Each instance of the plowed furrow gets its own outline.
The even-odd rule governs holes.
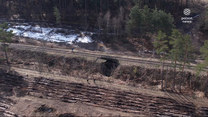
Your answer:
[[[98,106],[100,106],[104,108],[112,109],[124,112],[142,114],[152,114],[156,116],[160,115],[171,116],[176,116],[180,115],[181,116],[190,115],[190,116],[195,113],[195,109],[193,105],[194,104],[180,103],[172,99],[166,98],[149,96],[141,94],[136,94],[129,92],[124,91],[124,92],[107,89],[94,86],[89,86],[81,84],[63,82],[54,80],[41,78],[42,79],[37,79],[33,81],[32,82],[32,86],[29,86],[29,94],[37,97],[37,95],[39,95],[34,93],[38,93],[41,95],[45,98],[55,99],[63,101],[63,102],[74,103],[78,101],[88,104]]]

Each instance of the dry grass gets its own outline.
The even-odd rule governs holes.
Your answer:
[[[95,63],[94,61],[90,61],[83,58],[73,57],[67,57],[50,55],[43,53],[38,52],[22,51],[12,50],[11,53],[12,53],[11,58],[16,58],[11,60],[14,66],[27,69],[35,70],[40,72],[47,72],[53,74],[57,74],[70,76],[77,77],[85,79],[94,79],[102,81],[114,82],[103,75],[102,76],[102,71],[99,63],[103,61],[98,61]],[[161,80],[161,76],[159,66],[157,68],[150,66],[148,68],[147,64],[146,67],[139,66],[135,66],[128,64],[128,66],[121,65],[116,70],[111,78],[112,79],[118,79],[124,83],[121,84],[126,84],[128,85],[140,87],[141,86],[147,88],[160,90]],[[191,73],[187,72],[183,78],[182,80],[181,76],[181,72],[177,72],[176,81],[176,86],[177,86],[182,82],[183,89],[182,91],[189,94],[193,94],[194,91],[200,91],[204,92],[207,97],[207,93],[205,89],[207,88],[207,81],[205,76],[198,77],[195,75]],[[170,70],[170,67],[169,70],[165,70],[164,72],[167,83],[166,86],[168,90],[172,90],[171,87],[172,87],[174,72]],[[188,75],[190,74],[191,76]]]

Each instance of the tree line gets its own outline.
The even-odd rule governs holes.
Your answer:
[[[100,25],[98,21],[100,17],[100,19],[105,19],[105,22],[109,17],[109,22],[113,23],[112,30],[115,30],[116,23],[120,19],[127,21],[129,16],[130,9],[136,4],[140,4],[140,7],[147,5],[151,8],[158,8],[158,10],[163,10],[172,14],[177,17],[177,13],[181,13],[182,9],[187,6],[188,3],[191,3],[191,0],[38,0],[0,0],[0,12],[1,16],[3,16],[14,19],[18,18],[25,19],[31,21],[40,21],[55,22],[56,18],[53,13],[55,7],[60,13],[60,20],[62,24],[67,24],[82,25],[90,27],[99,27]],[[119,25],[124,28],[125,26],[124,22],[119,22]],[[110,28],[106,25],[110,23],[106,23],[104,27]]]

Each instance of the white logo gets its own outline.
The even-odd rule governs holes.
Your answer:
[[[185,8],[183,12],[185,14],[183,15],[189,16],[191,14],[191,10],[189,8]]]

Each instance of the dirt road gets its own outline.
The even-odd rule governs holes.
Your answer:
[[[121,65],[136,66],[141,66],[145,67],[158,68],[159,65],[161,64],[159,59],[151,58],[144,58],[140,57],[117,54],[94,51],[90,51],[84,50],[82,51],[74,49],[72,53],[72,50],[68,49],[53,48],[47,47],[36,46],[30,45],[21,44],[17,44],[11,43],[9,47],[14,49],[25,50],[35,51],[40,52],[44,52],[49,54],[62,56],[73,57],[83,57],[90,60],[94,60],[94,62],[97,58],[104,57],[109,57],[114,58],[119,60]],[[187,71],[195,72],[195,70],[196,64],[191,63],[191,64],[186,66],[185,69]],[[165,66],[172,66],[171,62],[170,61],[166,61],[165,64]]]

